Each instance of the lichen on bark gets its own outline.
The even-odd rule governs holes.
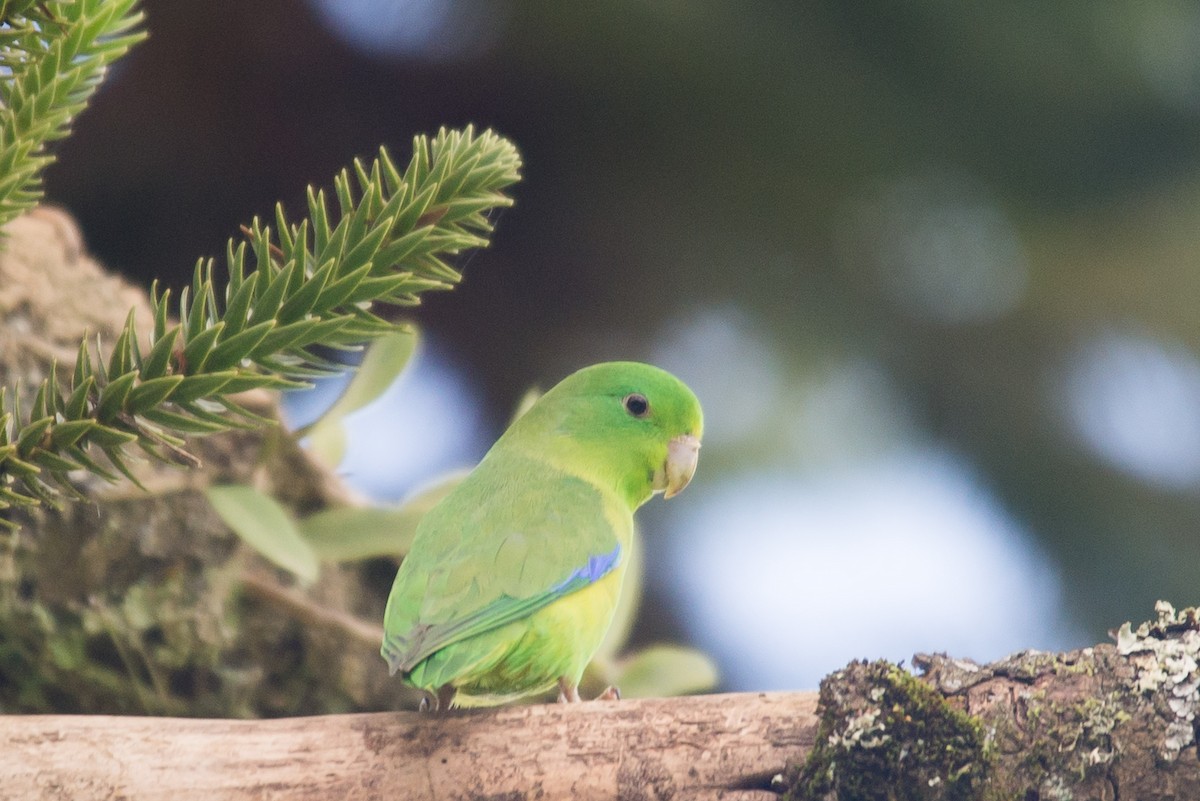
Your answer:
[[[821,685],[818,742],[804,763],[784,778],[791,798],[830,801],[999,801],[1007,799],[1058,801],[1177,798],[1200,798],[1200,761],[1197,757],[1197,707],[1200,703],[1200,616],[1195,609],[1176,610],[1160,601],[1153,622],[1120,628],[1116,642],[1064,653],[1023,652],[987,665],[941,655],[917,655],[912,662],[922,675],[915,676],[888,662],[859,663],[833,673]]]
[[[980,722],[946,699],[932,687],[891,662],[857,662],[828,676],[820,686],[821,721],[814,749],[796,775],[789,798],[798,801],[835,798],[839,801],[964,801],[975,798],[988,775],[990,762],[985,733]]]

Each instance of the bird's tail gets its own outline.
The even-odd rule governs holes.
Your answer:
[[[389,675],[395,675],[398,671],[407,672],[402,670],[402,663],[405,651],[405,639],[397,636],[387,635],[385,637],[380,650],[382,657],[387,661],[389,669]]]

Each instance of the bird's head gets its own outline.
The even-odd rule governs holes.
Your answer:
[[[569,376],[540,398],[515,426],[536,431],[546,449],[581,462],[579,469],[597,482],[611,485],[635,507],[660,490],[668,499],[679,493],[690,481],[696,469],[703,426],[702,412],[698,399],[688,387],[671,374],[653,366],[634,362],[610,362],[586,367]]]

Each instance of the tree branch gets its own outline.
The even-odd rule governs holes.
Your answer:
[[[435,137],[416,137],[408,167],[401,173],[383,148],[372,163],[357,162],[334,179],[335,210],[330,212],[325,191],[308,190],[308,217],[295,224],[278,207],[276,232],[254,220],[248,247],[230,242],[226,259],[228,278],[221,300],[212,259],[200,261],[178,301],[178,322],[172,319],[168,292],[151,292],[152,335],[147,342],[132,310],[105,358],[83,341],[70,378],[63,381],[53,369],[25,404],[16,390],[10,404],[5,386],[0,383],[0,508],[56,503],[62,495],[82,497],[72,475],[84,471],[116,481],[118,473],[138,483],[129,461],[133,446],[163,462],[197,463],[184,449],[185,436],[261,427],[271,422],[234,399],[250,390],[302,386],[305,378],[339,372],[344,368],[318,354],[318,348],[350,349],[396,330],[396,324],[369,310],[374,305],[415,305],[424,292],[451,287],[462,277],[446,260],[468,249],[487,245],[492,226],[488,214],[513,202],[503,192],[519,179],[520,157],[513,145],[489,130],[478,134],[469,125],[464,131],[441,130]]]
[[[60,716],[0,717],[0,771],[8,797],[170,799],[321,799],[390,798],[412,800],[466,798],[610,799],[614,798],[769,799],[771,779],[810,749],[816,729],[816,693],[765,693],[559,705],[535,705],[433,716],[416,713],[381,713],[254,721]]]
[[[1160,606],[1158,622],[1122,630],[1118,642],[1063,654],[1026,652],[987,666],[941,656],[918,656],[919,678],[888,662],[856,662],[828,676],[817,693],[761,693],[524,706],[433,715],[399,712],[249,721],[74,716],[0,717],[0,777],[10,797],[229,799],[263,798],[545,799],[801,799],[807,801],[998,801],[1002,799],[1200,799],[1200,765],[1196,745],[1200,636],[1196,611]]]

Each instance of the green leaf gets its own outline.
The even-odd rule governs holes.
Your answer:
[[[116,417],[122,410],[138,375],[136,371],[131,371],[119,376],[110,383],[100,389],[100,396],[96,418],[103,421],[109,421]]]
[[[325,315],[342,305],[355,291],[358,287],[368,276],[372,266],[368,264],[348,274],[342,276],[328,286],[319,303],[315,304],[312,310],[314,314]]]
[[[314,330],[322,323],[317,319],[307,319],[279,327],[276,327],[267,334],[260,343],[260,350],[266,353],[277,353],[298,345],[302,346],[307,343],[320,341]]]
[[[81,386],[88,380],[92,380],[92,370],[89,347],[86,338],[80,345],[76,358],[76,364],[73,378],[72,385],[77,388]]]
[[[221,426],[220,430],[227,430],[235,428],[246,429],[251,428],[251,425],[218,411],[211,411],[197,402],[177,403],[178,408],[195,418],[202,421],[206,421]]]
[[[287,277],[277,273],[274,267],[267,261],[259,263],[260,277],[259,283],[261,292],[253,303],[250,313],[250,320],[274,319],[281,306],[288,287]]]
[[[45,148],[47,143],[67,136],[72,120],[81,112],[104,77],[109,64],[145,35],[131,31],[143,18],[133,0],[77,0],[71,3],[53,3],[53,23],[47,23],[44,5],[16,2],[6,5],[4,53],[3,112],[0,123],[0,225],[39,202],[42,195],[41,171],[54,160]],[[8,16],[11,8],[27,9],[29,17]]]
[[[101,449],[110,463],[122,474],[140,489],[145,490],[146,489],[125,461],[128,452],[122,450],[122,445],[110,446],[106,446],[100,445]],[[136,437],[131,441],[136,441]]]
[[[97,424],[87,435],[87,440],[104,448],[120,447],[134,442],[138,439],[136,434],[113,427]]]
[[[378,222],[373,228],[366,232],[353,248],[343,257],[342,262],[350,269],[354,269],[362,265],[373,263],[375,254],[386,240],[391,231],[393,220],[385,219]]]
[[[27,453],[39,445],[55,421],[52,417],[46,417],[30,422],[18,433],[17,450],[21,453]]]
[[[203,398],[210,398],[220,392],[236,377],[236,373],[232,371],[224,371],[216,373],[186,376],[185,381],[180,384],[173,393],[172,400],[177,403],[187,403]]]
[[[224,322],[218,322],[210,327],[202,329],[198,328],[189,330],[189,340],[184,346],[183,359],[188,374],[198,374],[203,372],[206,360],[224,330]],[[201,304],[197,303],[197,307]]]
[[[328,212],[324,191],[310,186],[307,192],[307,204],[313,229],[313,242],[312,247],[314,253],[322,251],[331,235]]]
[[[397,239],[379,251],[378,256],[378,264],[387,267],[392,267],[400,263],[425,243],[434,228],[427,226],[415,229]]]
[[[260,274],[255,272],[241,279],[241,268],[243,264],[245,247],[243,243],[235,250],[231,249],[230,267],[231,277],[238,276],[239,283],[234,287],[231,283],[232,296],[229,300],[224,318],[227,324],[227,332],[232,335],[240,333],[249,319],[249,307],[255,296]]]
[[[303,438],[303,442],[305,449],[327,467],[331,469],[337,468],[345,457],[347,446],[347,435],[344,423],[340,419],[328,421],[310,428]]]
[[[120,479],[116,474],[104,467],[90,457],[84,449],[78,446],[68,446],[66,449],[67,454],[74,460],[78,462],[86,468],[89,472],[110,482],[115,482]]]
[[[342,346],[352,341],[356,348],[365,339],[360,337],[356,338],[358,331],[352,326],[356,321],[348,316],[341,316],[330,319],[305,321],[308,327],[307,338],[314,343],[319,343],[327,347],[335,347]],[[306,355],[306,360],[311,361],[319,366],[319,360]],[[383,330],[390,331],[397,330],[394,325],[388,324]],[[289,348],[296,349],[306,347],[308,343],[298,346],[294,344]],[[381,330],[373,331],[373,336],[380,336]],[[338,367],[344,369],[344,365],[339,363]]]
[[[292,573],[305,585],[315,582],[319,573],[319,563],[314,550],[300,534],[288,513],[273,499],[250,487],[238,485],[210,486],[205,492],[214,509],[226,524],[248,544],[273,563]]]
[[[320,558],[340,562],[354,561],[383,556],[399,557],[406,553],[422,515],[404,508],[364,507],[340,507],[323,511],[299,521],[300,532]]]
[[[87,403],[95,387],[95,377],[88,375],[72,392],[65,404],[63,414],[70,420],[77,420],[82,418],[87,408]]]
[[[225,370],[236,366],[262,342],[278,323],[274,320],[267,320],[251,326],[229,337],[219,344],[209,353],[205,366],[210,371]]]
[[[324,291],[336,263],[330,260],[324,269],[318,270],[304,281],[300,288],[287,299],[281,308],[278,317],[279,321],[283,323],[290,323],[300,319],[311,311],[313,307]]]
[[[29,415],[34,419],[46,417],[52,418],[56,412],[53,401],[49,400],[51,394],[56,392],[57,384],[54,372],[57,366],[52,363],[50,375],[39,387],[34,399]]]
[[[158,291],[158,281],[154,280],[151,287],[150,300],[154,313],[154,330],[152,339],[153,343],[161,343],[168,335],[168,326],[170,322],[170,312],[169,305],[170,289],[166,290],[160,295]],[[178,331],[178,326],[175,326],[175,333],[171,335],[173,344]],[[153,360],[153,355],[147,359]],[[145,363],[142,368],[147,369]],[[145,371],[143,375],[149,375]]]
[[[55,425],[51,432],[51,440],[55,448],[62,449],[72,445],[98,425],[95,420],[89,419],[66,421]]]
[[[398,507],[340,507],[327,509],[300,520],[298,526],[301,534],[322,559],[340,562],[354,561],[383,556],[402,556],[410,548],[417,526],[426,513],[452,490],[466,476],[464,471],[448,476],[413,496]]]
[[[346,416],[375,400],[396,380],[410,360],[417,343],[416,329],[407,329],[379,338],[367,351],[361,363],[342,394],[318,420],[296,432],[297,437],[306,438],[306,448],[329,467],[336,467],[344,458],[347,444],[344,420]]]
[[[231,395],[260,388],[271,389],[297,389],[309,387],[305,383],[288,380],[277,375],[265,373],[241,373],[231,378],[221,389],[220,395]]]
[[[167,399],[186,378],[181,375],[173,375],[149,379],[134,387],[130,392],[126,400],[126,408],[132,413],[136,414],[145,409],[157,407]]]
[[[676,696],[713,690],[718,681],[718,673],[715,665],[709,657],[696,650],[679,646],[662,644],[650,646],[633,655],[621,663],[614,682],[620,689],[623,696],[630,698]]]
[[[314,429],[325,421],[337,421],[364,407],[382,395],[396,380],[410,361],[417,345],[417,335],[415,329],[410,328],[378,338],[367,350],[361,363],[355,371],[345,390],[317,422],[312,425]]]
[[[61,457],[50,451],[44,450],[39,450],[32,457],[42,469],[60,473],[65,473],[80,468],[81,465],[71,460]]]
[[[215,399],[215,402],[224,407],[231,415],[235,415],[240,423],[244,423],[253,428],[269,428],[279,423],[275,418],[255,413],[246,407],[234,401],[231,397],[223,395]]]
[[[109,369],[110,375],[120,375],[140,369],[141,356],[137,342],[135,310],[131,309],[128,314],[120,334],[114,344]]]
[[[177,325],[168,330],[164,330],[162,336],[157,338],[148,356],[143,360],[140,370],[140,374],[143,379],[148,380],[160,377],[166,376],[179,334],[179,326]]]
[[[31,496],[17,492],[4,486],[0,486],[0,508],[7,506],[14,505],[23,506],[37,504],[37,499]],[[0,524],[8,522],[0,518]]]
[[[156,424],[175,431],[200,435],[220,432],[228,430],[230,426],[224,423],[214,423],[210,421],[200,420],[191,416],[174,412],[164,409],[153,409],[142,412],[140,416]]]

